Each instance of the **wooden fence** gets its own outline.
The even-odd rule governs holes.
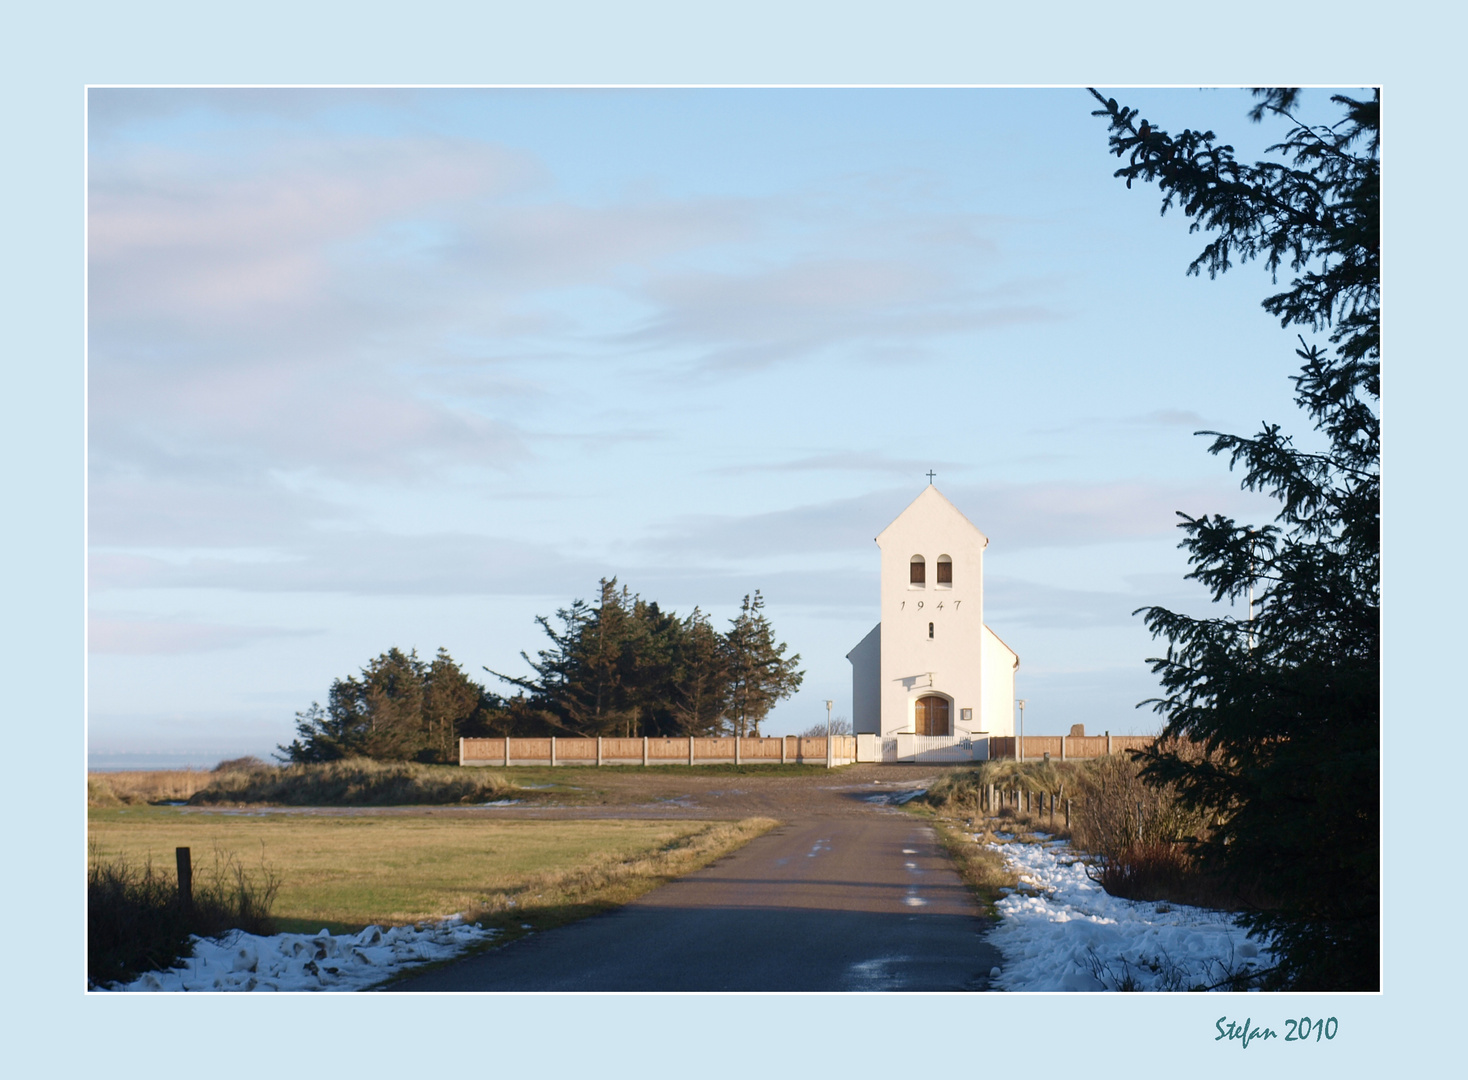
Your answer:
[[[1153,744],[1157,736],[1107,735],[1084,736],[1027,736],[989,737],[989,756],[991,760],[1021,757],[1026,761],[1039,761],[1048,753],[1053,760],[1074,760],[1122,753],[1128,750],[1145,750]]]
[[[465,766],[554,766],[752,764],[827,764],[827,737],[618,737],[460,738],[459,764]],[[835,736],[832,740],[832,765],[845,765],[856,761],[856,740],[854,736]]]

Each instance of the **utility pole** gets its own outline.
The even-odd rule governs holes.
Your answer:
[[[1024,757],[1024,710],[1027,703],[1026,699],[1018,699],[1017,703],[1019,710],[1019,735],[1016,758],[1022,762]]]
[[[834,766],[834,757],[832,739],[832,710],[834,702],[826,699],[825,704],[827,711],[827,756],[826,767],[829,769]]]

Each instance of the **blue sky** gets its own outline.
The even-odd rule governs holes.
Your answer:
[[[877,534],[937,471],[937,485],[989,536],[986,621],[1019,653],[1028,730],[1153,731],[1157,718],[1133,706],[1156,689],[1144,661],[1157,650],[1131,610],[1155,602],[1201,611],[1207,599],[1183,581],[1174,510],[1268,518],[1270,504],[1246,494],[1194,430],[1252,431],[1266,418],[1309,437],[1289,398],[1294,339],[1258,307],[1271,280],[1251,263],[1213,282],[1183,273],[1203,241],[1148,188],[1126,191],[1085,90],[554,90],[288,91],[91,90],[89,95],[89,733],[92,761],[196,761],[267,750],[290,735],[293,714],[387,647],[446,648],[467,668],[524,671],[517,654],[542,644],[533,618],[592,594],[604,575],[681,612],[698,604],[722,622],[758,587],[781,639],[802,656],[806,686],[771,716],[771,732],[792,731],[851,707],[847,651],[877,620]],[[1249,157],[1280,132],[1248,123],[1244,91],[1151,90],[1117,95],[1164,128],[1211,127]]]

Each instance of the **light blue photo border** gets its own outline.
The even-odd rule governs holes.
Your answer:
[[[837,3],[318,3],[53,3],[8,15],[6,202],[6,553],[5,658],[10,711],[9,878],[11,1061],[62,1075],[93,1068],[124,1076],[205,1069],[212,1075],[348,1073],[372,1076],[444,1068],[522,1075],[700,1075],[935,1072],[978,1075],[995,1069],[1116,1075],[1167,1069],[1198,1075],[1372,1074],[1452,1045],[1457,838],[1450,830],[1459,701],[1445,692],[1455,668],[1463,590],[1456,549],[1463,515],[1452,409],[1463,399],[1463,350],[1446,325],[1459,299],[1462,220],[1453,216],[1462,150],[1449,116],[1462,16],[1383,16],[1377,5],[1246,3],[1186,10],[1176,4],[1044,5]],[[1367,996],[723,996],[427,998],[331,996],[282,999],[83,994],[84,670],[83,96],[86,85],[223,84],[1256,84],[1281,83],[1384,86],[1385,258],[1384,752],[1385,992]],[[1275,1025],[1299,1013],[1339,1016],[1341,1036],[1321,1047],[1214,1042],[1217,1015]]]

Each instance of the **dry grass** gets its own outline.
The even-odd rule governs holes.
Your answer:
[[[648,820],[553,820],[507,821],[453,812],[392,813],[365,811],[331,815],[294,811],[214,811],[148,807],[91,810],[90,833],[100,858],[171,867],[175,846],[188,845],[198,850],[261,851],[281,882],[272,913],[281,930],[347,932],[371,924],[404,924],[475,911],[508,923],[507,913],[538,914],[538,919],[567,921],[578,904],[582,913],[625,902],[673,876],[689,872],[774,826],[768,819],[727,822]]]
[[[480,924],[516,929],[524,919],[540,930],[627,903],[660,885],[700,869],[775,827],[779,822],[765,818],[751,818],[737,821],[686,822],[694,827],[650,850],[626,855],[610,852],[598,852],[574,866],[549,869],[526,876],[514,884],[486,895],[469,913]]]
[[[107,772],[90,772],[87,777],[88,805],[97,807],[142,805],[170,801],[186,801],[205,788],[216,775],[203,769],[171,770]]]

